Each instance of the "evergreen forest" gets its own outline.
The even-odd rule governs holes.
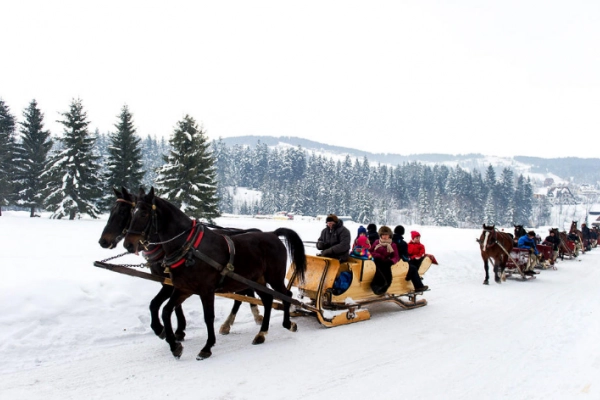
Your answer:
[[[94,217],[109,210],[114,201],[113,189],[123,186],[136,193],[138,188],[154,186],[160,196],[175,203],[191,216],[211,220],[224,213],[255,215],[270,215],[280,212],[311,216],[334,213],[361,223],[392,224],[401,223],[475,228],[484,223],[506,226],[514,224],[533,226],[546,224],[550,218],[550,205],[546,197],[534,198],[532,181],[506,167],[498,171],[491,165],[484,171],[412,162],[395,165],[372,163],[365,157],[360,158],[326,156],[306,151],[301,147],[271,147],[259,141],[254,145],[228,145],[222,140],[209,141],[203,128],[188,114],[178,123],[168,139],[138,135],[132,113],[126,105],[116,114],[114,128],[111,132],[92,131],[82,100],[74,99],[67,110],[61,113],[63,131],[51,133],[44,128],[44,116],[34,99],[18,120],[5,102],[0,99],[0,208],[27,209],[32,217],[42,210],[51,212],[51,218],[78,218],[84,214]],[[238,194],[249,190],[260,194],[252,199]]]

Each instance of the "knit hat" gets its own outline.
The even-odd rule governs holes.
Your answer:
[[[356,241],[356,244],[361,247],[367,247],[369,246],[369,242],[367,237],[365,236],[359,236]]]
[[[329,214],[326,219],[326,223],[329,222],[339,223],[338,222],[338,217],[334,214]]]
[[[378,232],[379,236],[386,235],[392,236],[392,231],[389,227],[385,226],[381,226]]]
[[[377,229],[376,225],[372,223],[369,223],[367,227],[367,231],[372,232],[376,231]]]
[[[367,232],[367,231],[365,227],[361,225],[360,227],[359,225],[358,232],[358,236],[362,235],[360,234],[362,233],[366,234]]]
[[[394,228],[394,233],[400,235],[404,235],[405,231],[405,228],[401,225],[399,225]]]
[[[413,239],[417,237],[420,237],[421,236],[419,232],[417,231],[411,231],[411,238]]]

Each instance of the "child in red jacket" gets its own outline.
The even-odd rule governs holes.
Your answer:
[[[416,291],[423,291],[428,289],[428,286],[423,286],[418,273],[418,270],[425,256],[425,249],[424,245],[420,243],[420,233],[416,231],[411,231],[411,240],[408,244],[409,264],[409,272],[406,279],[408,280],[412,280]]]

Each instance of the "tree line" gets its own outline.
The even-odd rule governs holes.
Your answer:
[[[114,204],[113,188],[126,187],[136,193],[136,189],[146,183],[153,184],[161,195],[189,213],[210,220],[219,215],[215,171],[207,137],[193,118],[188,115],[178,122],[167,146],[163,140],[160,144],[149,137],[144,141],[137,135],[130,110],[125,104],[116,119],[115,131],[105,134],[89,131],[90,122],[84,109],[81,99],[74,99],[58,121],[63,127],[63,133],[53,138],[48,130],[44,128],[44,116],[34,99],[23,112],[23,120],[18,122],[5,102],[0,98],[0,216],[2,207],[13,206],[29,210],[31,218],[41,209],[51,211],[51,218],[78,218],[85,214],[95,218]]]
[[[32,217],[40,209],[51,211],[51,218],[76,218],[84,214],[94,217],[110,208],[114,202],[113,188],[125,187],[136,192],[137,187],[154,185],[159,195],[173,202],[191,216],[211,220],[222,213],[271,214],[282,211],[304,215],[336,214],[348,216],[360,223],[400,223],[463,227],[479,227],[483,223],[502,225],[519,224],[530,226],[545,224],[550,218],[550,208],[545,198],[535,200],[531,181],[521,175],[515,177],[511,169],[503,168],[498,177],[491,164],[484,173],[443,165],[430,165],[414,162],[393,166],[383,164],[373,165],[366,159],[346,157],[338,160],[306,151],[299,146],[285,149],[271,148],[259,141],[255,146],[228,146],[221,140],[209,142],[206,133],[189,114],[178,122],[168,142],[147,136],[143,141],[137,134],[130,109],[125,104],[116,119],[114,132],[90,132],[88,119],[81,100],[73,100],[68,111],[61,113],[63,133],[53,138],[43,124],[44,116],[34,99],[24,111],[22,121],[18,122],[4,101],[0,100],[0,216],[2,206],[15,206],[28,209]],[[237,200],[236,188],[248,188],[261,192],[259,201]]]

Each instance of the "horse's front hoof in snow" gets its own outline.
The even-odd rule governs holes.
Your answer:
[[[254,345],[261,344],[265,342],[266,332],[262,332],[261,330],[255,337],[252,343]]]
[[[211,351],[207,351],[203,350],[196,356],[196,360],[203,360],[210,357],[212,355]]]
[[[183,351],[183,347],[180,343],[176,343],[175,347],[171,350],[173,355],[176,359],[179,359],[181,356]]]

